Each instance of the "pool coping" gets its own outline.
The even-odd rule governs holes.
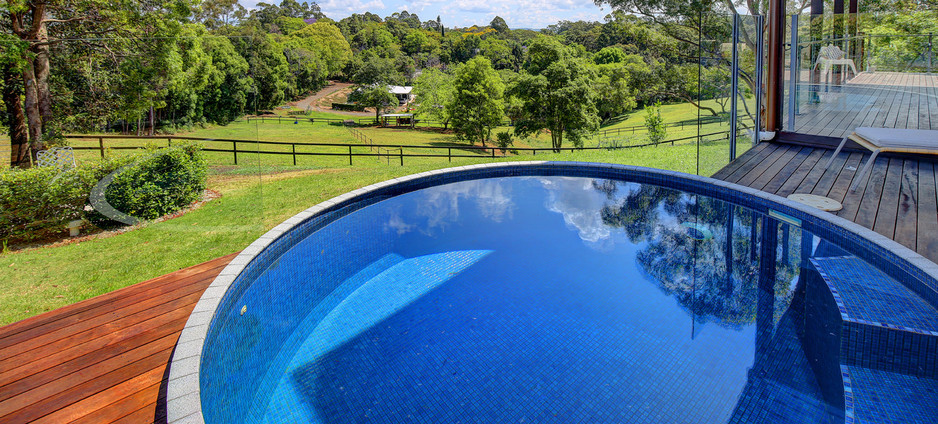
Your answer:
[[[407,192],[422,188],[459,181],[498,177],[561,175],[548,172],[555,170],[606,172],[615,172],[624,177],[639,176],[653,180],[661,180],[657,184],[666,186],[679,185],[708,184],[729,192],[750,196],[766,207],[775,205],[782,213],[815,219],[811,223],[832,232],[842,229],[845,233],[836,236],[851,239],[852,243],[870,242],[868,248],[878,248],[883,258],[899,262],[889,264],[923,281],[927,279],[933,284],[926,289],[938,290],[938,265],[891,239],[838,216],[762,191],[717,179],[671,171],[627,165],[587,162],[526,161],[493,163],[455,167],[423,172],[396,178],[360,188],[322,202],[299,213],[279,224],[252,243],[226,266],[201,296],[179,337],[169,366],[170,370],[167,385],[167,422],[171,424],[183,423],[204,424],[201,405],[199,375],[201,356],[210,323],[226,292],[255,257],[295,227],[314,217],[334,211],[359,201],[395,192]],[[456,177],[447,181],[444,177]],[[686,187],[681,190],[693,191]]]

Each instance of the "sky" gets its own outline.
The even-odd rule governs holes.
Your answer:
[[[406,10],[419,16],[421,21],[434,20],[439,15],[445,27],[466,27],[474,25],[488,25],[495,16],[501,16],[512,29],[522,28],[541,29],[562,20],[576,21],[581,20],[602,22],[604,17],[610,12],[608,6],[601,8],[597,6],[590,0],[319,0],[318,3],[323,13],[331,19],[338,20],[355,13],[372,12],[384,18],[395,12]],[[254,7],[260,0],[240,0],[241,5],[249,9]],[[279,4],[279,0],[266,0],[267,3]],[[305,0],[297,0],[301,3]]]

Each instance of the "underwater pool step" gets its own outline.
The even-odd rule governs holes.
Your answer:
[[[841,369],[844,385],[846,423],[867,423],[871,424],[902,423],[912,424],[917,423],[934,423],[933,409],[938,399],[938,380],[930,378],[861,367],[842,365]]]
[[[886,371],[899,372],[935,378],[938,374],[938,310],[906,286],[871,266],[861,259],[851,256],[841,256],[811,259],[827,290],[833,298],[832,308],[839,312],[841,322],[826,330],[839,339],[841,363]]]

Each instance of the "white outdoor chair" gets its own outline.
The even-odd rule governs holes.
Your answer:
[[[880,152],[938,155],[938,130],[900,129],[895,129],[864,127],[857,127],[854,132],[842,140],[827,163],[825,169],[829,168],[836,157],[849,139],[872,151],[872,154],[861,170],[854,178],[849,191],[854,191],[866,176]]]
[[[820,66],[822,71],[825,75],[825,80],[832,80],[833,68],[835,65],[848,66],[852,71],[854,76],[858,75],[854,60],[846,58],[846,54],[839,47],[829,44],[821,49],[813,69],[815,70]]]

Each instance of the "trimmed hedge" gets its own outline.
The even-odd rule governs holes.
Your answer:
[[[332,109],[336,110],[349,111],[363,112],[366,108],[364,106],[359,104],[343,103],[332,103]]]
[[[122,170],[114,179],[105,192],[105,196],[109,204],[116,209],[138,219],[153,219],[174,212],[199,199],[206,186],[207,172],[207,162],[199,147],[193,143],[144,153],[142,157],[132,165]]]
[[[198,198],[205,186],[207,167],[198,145],[180,145],[174,147],[93,161],[87,161],[75,168],[63,171],[53,168],[12,169],[0,171],[0,242],[11,244],[46,239],[64,234],[69,221],[77,219],[100,219],[100,215],[93,211],[85,211],[90,193],[98,181],[117,169],[126,166],[105,193],[109,202],[117,209],[141,219],[151,219],[178,209]]]

